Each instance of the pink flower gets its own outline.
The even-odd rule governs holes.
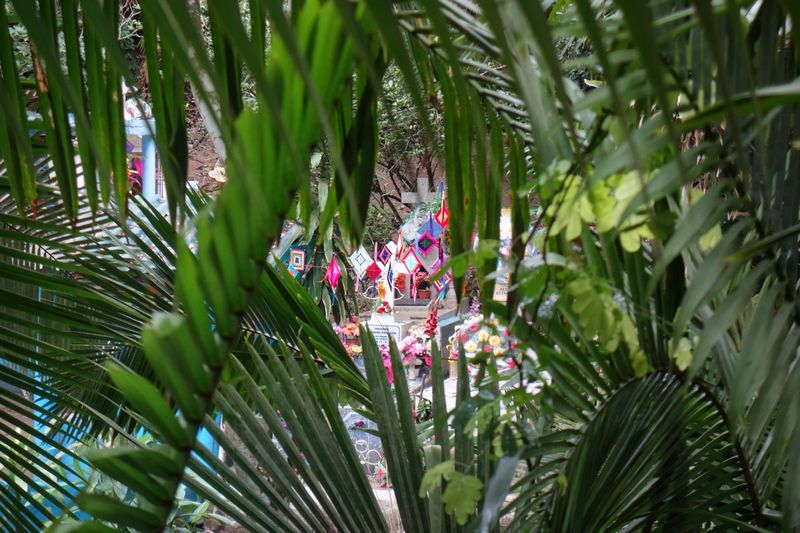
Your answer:
[[[474,332],[478,330],[479,328],[479,324],[475,323],[471,325],[468,328],[470,332]]]
[[[391,360],[388,346],[384,345],[380,345],[380,349],[383,361],[383,365],[385,369],[387,375],[387,379],[390,384],[393,384],[394,380],[392,369]]]
[[[518,343],[515,341],[510,341],[509,344],[509,349],[513,350],[517,348],[518,347]]]
[[[384,360],[384,365],[387,376],[387,379],[389,384],[393,384],[394,380],[394,377],[391,365],[391,362],[387,360]]]
[[[463,332],[459,334],[459,341],[463,343],[467,341],[468,337],[467,333],[465,332]]]
[[[492,352],[492,348],[491,345],[487,344],[483,346],[483,352]]]

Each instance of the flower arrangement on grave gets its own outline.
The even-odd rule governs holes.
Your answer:
[[[352,317],[350,322],[346,323],[341,326],[334,326],[334,330],[343,337],[347,339],[358,339],[360,336],[359,322],[357,317]]]
[[[392,313],[393,310],[391,306],[387,301],[383,300],[379,305],[376,310],[376,313],[381,314],[388,314]]]
[[[360,344],[360,324],[358,316],[351,316],[349,322],[342,325],[334,325],[333,330],[339,337],[348,354],[352,356],[359,355],[363,352],[363,350]]]
[[[518,354],[518,341],[512,336],[507,328],[500,325],[496,318],[479,315],[467,319],[455,332],[449,339],[448,348],[450,360],[458,360],[459,344],[463,346],[464,353],[469,362],[477,364],[485,362],[494,357],[505,361],[508,367],[514,366],[514,359]]]
[[[431,362],[431,358],[428,346],[428,337],[426,334],[426,326],[423,324],[410,328],[408,334],[400,342],[398,348],[405,366],[415,366],[421,363],[430,368]]]

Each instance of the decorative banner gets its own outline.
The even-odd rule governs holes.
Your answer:
[[[289,265],[295,269],[298,273],[305,270],[306,256],[306,251],[302,249],[291,249],[289,256]]]
[[[301,276],[301,272],[296,269],[291,263],[287,268],[288,272],[292,274],[292,275],[295,279],[299,279]]]
[[[448,285],[452,282],[452,274],[450,270],[447,273],[434,283],[434,285],[439,293],[438,300],[443,301],[446,297]]]
[[[444,282],[441,290],[439,290],[438,299],[440,301],[444,301],[446,297],[447,293],[447,288],[448,286],[446,282]]]
[[[427,232],[433,236],[433,237],[438,238],[443,231],[443,227],[439,223],[435,221],[433,216],[429,214],[428,222],[420,226],[418,230],[418,235],[422,235],[423,233]]]
[[[402,260],[402,262],[405,266],[410,274],[414,274],[421,266],[421,262],[419,257],[413,248],[409,248]]]
[[[388,264],[392,257],[392,252],[385,245],[379,253],[377,257],[377,260],[384,265]]]
[[[435,275],[441,267],[443,263],[441,257],[439,257],[430,265],[429,270],[431,274],[431,275]]]
[[[442,190],[441,200],[441,204],[439,210],[435,214],[433,218],[439,225],[443,228],[447,226],[449,221],[449,211],[446,204],[444,192]]]
[[[324,279],[327,280],[332,288],[336,287],[341,277],[341,270],[337,261],[336,254],[334,254],[329,264],[325,273]]]
[[[374,282],[381,276],[382,270],[377,262],[373,261],[365,271],[365,272],[370,278]]]
[[[427,255],[438,243],[438,240],[427,231],[418,237],[417,242],[417,246],[420,251],[423,255]]]
[[[370,265],[371,259],[369,255],[362,245],[357,251],[350,255],[349,259],[351,264],[356,272],[357,276],[361,277],[366,269]]]
[[[395,251],[395,255],[398,259],[402,259],[404,252],[404,240],[402,234],[402,227],[398,233],[397,248]]]

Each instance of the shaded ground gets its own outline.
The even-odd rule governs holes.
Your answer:
[[[214,167],[217,161],[217,154],[210,136],[206,130],[203,120],[196,108],[192,107],[187,113],[188,131],[188,152],[189,156],[188,169],[188,179],[197,181],[200,188],[208,192],[217,192],[223,185],[207,175]]]

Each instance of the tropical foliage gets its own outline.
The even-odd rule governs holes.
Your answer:
[[[798,290],[800,63],[800,8],[794,1],[626,0],[352,2],[316,0],[289,2],[207,0],[210,51],[185,2],[141,0],[142,32],[159,148],[169,193],[169,217],[128,196],[120,89],[129,71],[117,41],[118,3],[92,0],[14,0],[0,3],[1,220],[0,377],[0,522],[7,530],[34,531],[51,524],[66,530],[164,530],[185,486],[247,530],[381,531],[389,528],[336,408],[348,401],[377,423],[400,516],[406,531],[492,530],[501,518],[512,530],[595,531],[607,530],[794,529],[800,526],[800,388]],[[415,425],[399,352],[389,350],[395,384],[389,384],[379,348],[366,330],[361,333],[367,376],[360,374],[315,302],[290,276],[266,262],[287,220],[318,224],[320,235],[336,220],[347,246],[363,237],[376,161],[382,76],[391,63],[400,71],[427,138],[435,138],[427,105],[441,109],[454,284],[460,293],[468,267],[477,269],[485,313],[493,313],[520,345],[513,364],[459,354],[457,406],[447,413],[440,365],[432,364],[433,422]],[[216,199],[187,194],[186,83],[207,103],[225,146],[228,181]],[[500,207],[511,206],[513,233],[508,302],[493,302]],[[31,39],[34,77],[21,79],[10,35],[9,5]],[[311,184],[311,155],[324,146],[333,169],[324,199]],[[214,437],[226,461],[197,438],[202,429]],[[242,98],[245,75],[256,87],[252,106]],[[114,483],[84,483],[88,467]],[[542,251],[536,260],[524,258],[531,241]],[[477,370],[470,393],[467,365]]]

